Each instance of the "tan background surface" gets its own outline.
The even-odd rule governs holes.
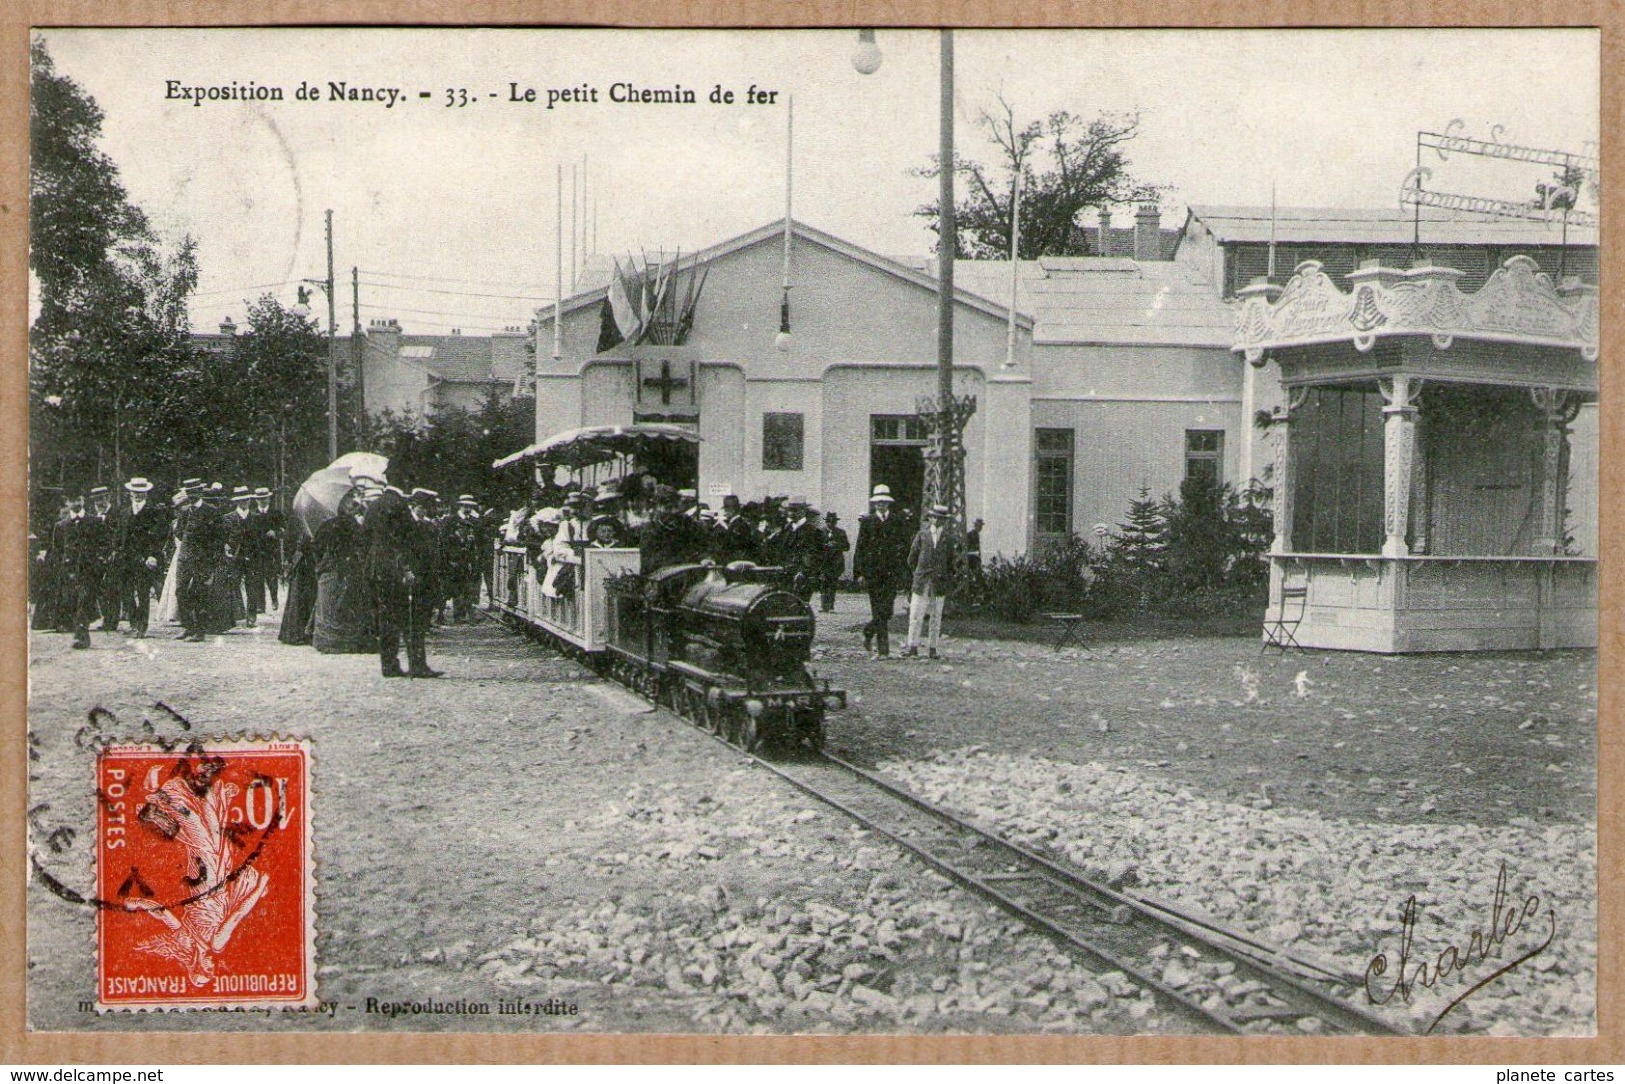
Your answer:
[[[1607,1064],[1625,1062],[1621,1008],[1621,899],[1625,889],[1620,833],[1624,760],[1620,730],[1620,503],[1608,499],[1620,486],[1620,285],[1620,120],[1625,108],[1625,6],[1614,0],[1567,0],[1537,5],[1524,0],[1207,0],[1076,0],[598,0],[3,0],[0,4],[0,247],[0,727],[5,739],[0,771],[0,1064],[258,1062],[924,1062],[1430,1062]],[[26,601],[28,69],[27,46],[30,26],[242,26],[300,24],[707,26],[1208,26],[1593,26],[1602,28],[1603,288],[1602,462],[1599,749],[1598,1038],[1586,1040],[1440,1038],[1403,1040],[1059,1037],[788,1037],[328,1034],[26,1034],[24,949],[27,626]]]

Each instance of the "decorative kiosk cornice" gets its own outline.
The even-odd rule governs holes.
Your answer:
[[[1599,357],[1599,309],[1597,289],[1567,278],[1560,287],[1528,256],[1509,257],[1477,292],[1469,294],[1459,290],[1460,270],[1426,265],[1407,270],[1385,267],[1373,260],[1346,276],[1353,286],[1348,293],[1338,288],[1319,261],[1304,261],[1276,299],[1272,285],[1256,284],[1239,291],[1235,350],[1253,364],[1262,364],[1268,350],[1349,341],[1359,352],[1368,352],[1379,338],[1394,336],[1428,336],[1439,350],[1447,350],[1457,338],[1575,349],[1589,362]]]

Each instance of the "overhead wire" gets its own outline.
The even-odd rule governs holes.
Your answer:
[[[466,285],[492,287],[510,287],[527,288],[533,286],[544,289],[546,284],[483,281],[445,276],[410,275],[401,273],[386,272],[362,269],[362,274],[383,278],[401,279],[417,281],[448,282]]]
[[[504,294],[451,290],[440,288],[401,285],[392,283],[375,282],[363,279],[361,285],[373,288],[418,293],[429,293],[508,300],[553,301],[553,295],[534,295]]]
[[[304,279],[295,279],[264,284],[225,288],[207,291],[194,291],[188,296],[195,297],[203,297],[237,293],[274,288],[275,287],[302,283]]]

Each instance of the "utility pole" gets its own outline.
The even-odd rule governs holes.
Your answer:
[[[365,432],[367,413],[365,398],[364,347],[362,336],[362,327],[359,315],[359,272],[357,266],[352,266],[352,305],[353,325],[351,346],[352,370],[354,374],[357,409],[357,427],[358,443]]]
[[[333,236],[333,211],[329,208],[325,214],[327,257],[327,275],[325,281],[329,313],[328,330],[328,441],[329,463],[338,458],[336,351],[336,317]]]
[[[958,401],[953,392],[954,338],[954,265],[957,235],[954,189],[954,43],[952,30],[941,30],[940,37],[939,100],[939,216],[937,335],[937,396],[920,400],[920,412],[931,427],[931,442],[925,460],[925,502],[946,506],[950,533],[962,540],[966,524],[964,460],[961,432],[974,409],[974,398]]]

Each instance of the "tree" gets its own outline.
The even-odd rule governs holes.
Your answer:
[[[1022,175],[1020,259],[1088,254],[1087,231],[1077,221],[1085,209],[1158,199],[1167,187],[1142,182],[1132,174],[1125,146],[1139,134],[1139,114],[1100,114],[1091,121],[1063,109],[1050,114],[1047,120],[1018,124],[1012,107],[1000,96],[997,110],[982,109],[976,123],[998,149],[997,165],[991,167],[958,155],[953,166],[969,188],[957,207],[956,258],[1009,259],[1015,170]],[[939,205],[934,200],[915,211],[936,226]],[[913,171],[917,177],[936,177],[940,161],[934,156],[930,165]]]
[[[97,148],[104,113],[76,82],[58,73],[42,39],[35,38],[30,47],[30,267],[36,281],[39,312],[30,333],[30,400],[36,472],[65,484],[117,474],[150,458],[150,445],[165,434],[160,404],[173,390],[173,376],[188,364],[190,349],[186,302],[197,281],[196,248],[188,237],[170,255],[163,252],[144,213],[128,199],[113,161]]]
[[[1183,592],[1224,587],[1234,558],[1242,549],[1239,533],[1230,513],[1236,503],[1232,487],[1194,473],[1185,478],[1180,487],[1178,500],[1167,502],[1164,514],[1167,524],[1166,567],[1171,586]]]
[[[282,493],[326,463],[326,387],[327,341],[314,318],[297,314],[267,293],[250,305],[244,330],[234,338],[231,349],[211,367],[205,382],[209,386],[203,401],[212,406],[212,422],[219,437],[230,438],[222,452],[235,453],[238,478],[273,478]]]
[[[1137,498],[1131,502],[1126,521],[1120,525],[1114,540],[1114,554],[1132,572],[1143,574],[1159,572],[1163,566],[1167,542],[1168,525],[1164,516],[1163,503],[1151,497],[1149,487],[1142,485]]]
[[[501,473],[492,470],[492,463],[534,440],[534,399],[523,397],[511,398],[492,387],[477,411],[445,406],[424,416],[411,413],[397,414],[388,410],[370,417],[363,443],[369,449],[390,459],[389,476],[398,484],[431,488],[449,500],[467,492],[491,507],[512,507],[522,503],[530,487],[529,471],[518,467]]]

